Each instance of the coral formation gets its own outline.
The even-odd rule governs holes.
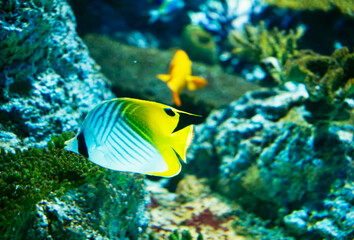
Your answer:
[[[71,130],[74,126],[78,126],[81,119],[93,105],[104,99],[115,97],[110,91],[103,75],[99,73],[94,61],[90,58],[86,47],[75,32],[76,26],[74,16],[67,2],[58,0],[52,1],[23,1],[11,0],[9,1],[1,1],[0,24],[0,121],[0,135],[2,139],[1,146],[8,149],[44,146],[49,139],[50,134]]]
[[[241,57],[249,61],[259,64],[269,61],[275,61],[274,65],[279,65],[274,67],[276,71],[271,74],[274,80],[279,84],[281,83],[281,68],[286,61],[298,52],[297,47],[297,42],[301,37],[305,31],[299,26],[295,31],[291,29],[287,34],[284,30],[280,31],[276,26],[273,30],[267,30],[264,21],[261,21],[257,26],[250,25],[246,25],[243,32],[236,30],[231,32],[228,36],[228,40],[233,49],[232,52],[237,57]]]
[[[354,16],[354,5],[353,1],[343,0],[314,0],[310,1],[304,0],[266,0],[267,3],[278,6],[279,7],[285,8],[289,8],[301,10],[317,10],[328,11],[336,7],[336,8],[340,9],[341,12],[347,14],[351,16]]]
[[[199,25],[186,25],[183,31],[181,43],[182,47],[187,53],[192,60],[199,61],[211,64],[215,64],[217,61],[217,54],[216,45],[212,35],[210,33],[203,29],[203,27]]]
[[[345,112],[345,99],[349,96],[354,93],[354,74],[352,69],[354,69],[354,55],[345,47],[334,51],[331,56],[325,56],[315,53],[310,50],[297,50],[297,41],[302,36],[303,32],[299,26],[295,32],[291,30],[287,36],[284,31],[280,31],[276,28],[271,32],[265,29],[263,21],[258,27],[249,25],[245,29],[245,36],[241,36],[235,33],[231,33],[229,38],[230,44],[235,48],[231,51],[237,55],[243,55],[249,60],[258,64],[262,63],[262,67],[270,77],[268,80],[276,81],[274,82],[279,85],[287,81],[291,81],[304,83],[309,94],[310,98],[306,105],[307,110],[312,114],[308,119],[309,121],[339,119],[348,119],[350,115]]]
[[[288,81],[292,81],[304,83],[309,94],[310,98],[306,108],[312,113],[311,119],[337,119],[348,118],[349,114],[343,115],[342,110],[343,111],[345,101],[347,97],[354,93],[354,52],[350,53],[348,49],[345,47],[334,51],[331,56],[324,56],[313,52],[309,50],[300,51],[287,61],[283,68],[284,79]]]
[[[197,173],[199,177],[207,178],[215,189],[231,198],[239,201],[245,209],[276,224],[283,223],[290,227],[289,234],[293,234],[295,228],[301,239],[312,239],[322,237],[334,239],[350,239],[354,232],[350,227],[353,223],[349,215],[354,213],[351,206],[353,186],[347,183],[353,182],[353,135],[354,129],[351,121],[331,122],[324,126],[320,124],[315,126],[307,122],[303,117],[306,113],[304,105],[308,95],[303,85],[297,86],[290,82],[284,84],[287,90],[272,89],[253,92],[249,93],[223,110],[216,111],[210,115],[204,125],[196,126],[196,139],[193,143],[188,154],[189,162],[188,171]],[[297,213],[302,210],[306,211],[306,217]],[[341,207],[336,207],[339,202]]]

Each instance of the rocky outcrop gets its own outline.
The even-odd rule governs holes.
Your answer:
[[[74,15],[66,1],[21,1],[11,0],[2,3],[0,15],[0,136],[2,140],[0,146],[7,149],[43,146],[50,138],[51,134],[77,129],[84,116],[93,105],[105,99],[114,98],[104,77],[100,72],[91,58],[85,45],[78,36],[75,30],[76,26]]]
[[[63,196],[59,198],[50,198],[39,202],[36,207],[32,224],[32,228],[27,231],[26,236],[29,240],[31,236],[36,239],[126,239],[138,239],[143,229],[142,227],[147,225],[147,218],[143,218],[145,207],[144,203],[143,178],[138,175],[132,176],[128,174],[123,174],[111,171],[102,179],[85,184],[79,188],[68,192]]]
[[[326,238],[331,239],[351,239],[354,233],[352,228],[353,222],[353,209],[352,205],[353,199],[353,152],[354,128],[352,122],[326,122],[310,124],[303,118],[308,114],[303,105],[308,96],[302,85],[296,86],[289,82],[286,89],[263,90],[249,93],[223,110],[216,111],[209,116],[205,124],[198,127],[196,131],[196,141],[192,144],[189,156],[191,163],[189,170],[196,173],[201,177],[208,177],[217,190],[227,196],[240,202],[245,209],[275,223],[283,223],[291,234],[306,239]]]

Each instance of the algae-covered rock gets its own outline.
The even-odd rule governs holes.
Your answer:
[[[170,90],[165,82],[163,82],[156,77],[157,74],[167,74],[169,65],[177,49],[175,50],[166,51],[155,49],[143,49],[126,45],[105,36],[95,35],[91,34],[84,37],[85,42],[89,48],[91,56],[101,65],[102,71],[111,82],[114,93],[118,96],[141,98],[161,102],[170,105],[172,104],[172,98]],[[205,87],[196,91],[184,91],[181,96],[183,109],[191,112],[198,113],[205,116],[213,108],[225,105],[241,96],[247,91],[259,88],[254,84],[247,81],[238,76],[224,73],[220,66],[212,66],[196,62],[192,62],[192,74],[207,79],[208,83]]]
[[[27,239],[46,239],[50,238],[69,239],[139,239],[143,229],[147,224],[144,214],[145,206],[143,192],[143,179],[141,175],[136,175],[111,171],[107,171],[106,174],[88,182],[76,189],[69,191],[64,195],[58,198],[47,198],[38,202],[33,213],[31,228],[26,231]]]
[[[295,9],[298,10],[317,10],[328,11],[334,8],[339,8],[342,13],[347,14],[350,16],[354,16],[354,2],[350,0],[310,0],[312,1],[304,0],[266,0],[267,3],[278,6],[278,7]]]
[[[143,213],[144,208],[143,185],[143,178],[139,175],[116,172],[99,167],[80,155],[63,150],[64,142],[73,134],[64,134],[49,141],[47,149],[32,149],[14,153],[6,153],[0,148],[0,186],[2,190],[0,194],[0,234],[3,239],[46,239],[50,238],[71,239],[105,238],[114,239],[120,239],[124,236],[128,236],[132,239],[137,239],[145,223]]]
[[[8,1],[1,1],[0,22],[0,126],[1,146],[8,149],[19,148],[26,148],[30,146],[44,146],[51,134],[69,130],[78,126],[84,116],[93,105],[105,99],[114,97],[108,88],[108,84],[95,66],[95,62],[90,58],[86,47],[76,33],[76,25],[74,16],[67,2],[58,0],[50,1],[46,0],[42,1],[23,1],[12,0]]]
[[[303,85],[297,87],[291,83],[287,83],[284,90],[277,89],[257,91],[248,93],[238,101],[233,102],[229,107],[212,113],[207,119],[206,123],[196,127],[196,137],[188,154],[188,158],[190,163],[187,170],[195,173],[200,177],[205,177],[210,180],[218,191],[239,202],[246,209],[265,219],[278,224],[284,222],[288,228],[289,233],[304,239],[315,239],[323,237],[330,239],[352,239],[353,233],[352,225],[353,203],[353,187],[350,183],[354,181],[353,157],[354,149],[353,145],[354,137],[354,131],[353,120],[338,122],[319,123],[312,125],[305,120],[306,111],[304,105],[308,95]],[[295,213],[302,210],[306,211],[306,218]],[[350,108],[352,115],[354,110]]]

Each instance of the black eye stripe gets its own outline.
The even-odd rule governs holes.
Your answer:
[[[77,136],[78,144],[78,152],[87,158],[89,157],[88,154],[87,146],[86,145],[85,138],[83,132],[82,132]]]
[[[164,108],[164,112],[165,111],[167,115],[171,116],[175,116],[175,112],[170,108]]]

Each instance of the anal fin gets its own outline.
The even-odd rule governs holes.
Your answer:
[[[181,164],[180,162],[178,153],[172,148],[166,148],[162,153],[162,155],[168,167],[168,169],[164,172],[155,172],[157,173],[151,172],[145,174],[147,174],[156,176],[167,177],[171,177],[175,176],[180,172],[181,168]]]
[[[179,107],[182,105],[181,102],[180,98],[178,93],[174,91],[172,91],[173,99],[174,103]]]

